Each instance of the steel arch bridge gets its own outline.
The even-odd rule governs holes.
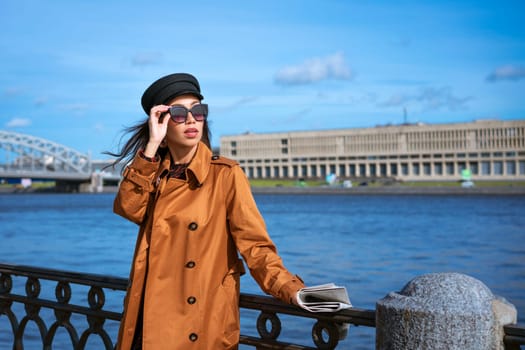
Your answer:
[[[45,139],[18,133],[0,130],[0,178],[30,178],[64,180],[86,180],[90,179],[92,172],[92,163],[89,155],[84,154],[65,146]]]

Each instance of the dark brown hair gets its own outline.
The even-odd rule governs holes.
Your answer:
[[[137,152],[142,149],[145,149],[149,139],[149,127],[148,120],[132,126],[128,127],[123,130],[124,134],[121,139],[126,135],[131,134],[130,138],[128,140],[121,148],[119,152],[115,153],[107,151],[102,153],[115,157],[116,157],[115,161],[103,168],[115,167],[118,164],[122,162],[126,164],[131,161]],[[211,151],[211,142],[210,144],[211,134],[207,120],[204,120],[203,133],[201,140]],[[163,159],[168,151],[168,147],[158,149],[158,155]]]

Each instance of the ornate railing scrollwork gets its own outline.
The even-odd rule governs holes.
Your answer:
[[[116,334],[112,338],[107,328],[109,320],[116,329],[121,318],[122,303],[117,303],[118,311],[107,311],[106,300],[122,300],[128,285],[128,279],[91,274],[86,274],[23,266],[0,264],[0,318],[6,315],[14,337],[12,348],[16,350],[24,350],[23,339],[28,322],[35,322],[44,350],[55,348],[57,329],[64,328],[71,343],[71,349],[79,350],[86,349],[89,340],[93,337],[100,340],[106,350],[113,350]],[[375,310],[368,310],[353,308],[333,313],[311,313],[294,306],[286,304],[274,298],[264,296],[241,293],[239,308],[260,311],[256,324],[259,337],[240,335],[240,343],[258,349],[334,349],[347,334],[349,325],[375,327]],[[282,328],[278,314],[315,320],[312,330],[312,340],[316,347],[278,341]],[[505,343],[507,349],[517,349],[525,343],[525,327],[521,325],[508,325],[504,327]],[[54,283],[54,298],[44,298],[48,294],[52,294],[52,289],[48,290],[49,282]],[[77,322],[84,315],[87,326],[83,323],[79,325],[72,321],[74,315]],[[111,299],[107,298],[108,293],[122,293],[123,296]],[[80,287],[89,287],[85,296],[76,289]],[[44,310],[55,317],[43,317]],[[20,315],[19,309],[22,305],[26,315]],[[80,300],[88,305],[78,305],[79,294]],[[17,294],[17,290],[23,290],[23,294]],[[51,325],[47,329],[45,320]]]
[[[323,321],[317,321],[314,325],[312,329],[312,337],[315,343],[318,348],[323,350],[328,349],[334,349],[342,338],[346,336],[346,335],[341,334],[340,329],[335,323],[330,323]],[[325,341],[324,336],[326,335],[327,339]]]
[[[23,341],[27,324],[32,321],[36,324],[44,349],[52,349],[56,344],[56,334],[59,329],[64,329],[68,339],[62,341],[71,344],[71,348],[80,350],[88,347],[88,340],[94,337],[101,341],[106,350],[114,349],[116,339],[112,339],[106,328],[106,320],[120,322],[122,305],[118,304],[118,311],[106,310],[107,293],[116,291],[123,295],[115,300],[123,299],[129,281],[125,279],[91,274],[84,274],[31,267],[0,264],[0,316],[7,315],[14,337],[14,349],[21,350],[24,346]],[[354,310],[354,314],[344,314],[349,310],[335,314],[313,314],[291,305],[285,304],[273,298],[242,293],[239,307],[261,311],[256,323],[259,338],[241,335],[240,344],[251,345],[258,349],[282,349],[291,347],[295,349],[314,349],[311,347],[278,341],[282,328],[281,321],[278,314],[284,314],[300,317],[308,317],[317,321],[312,329],[312,339],[318,349],[333,349],[342,337],[338,325],[348,323],[370,326],[374,324],[374,311]],[[17,315],[13,308],[15,304],[22,304],[26,315]],[[78,324],[79,316],[85,316],[84,324],[79,325],[72,321],[74,315]],[[50,317],[43,317],[40,312],[44,310],[52,310]],[[14,288],[25,281],[25,289],[17,294],[20,288]],[[42,295],[53,295],[53,289],[48,288],[50,281],[54,289],[54,296],[46,299]],[[19,323],[17,316],[22,318]]]
[[[80,274],[48,269],[0,264],[0,315],[6,315],[11,326],[14,337],[13,344],[13,349],[19,350],[24,349],[24,337],[27,326],[30,322],[36,324],[42,343],[43,350],[52,349],[55,345],[55,336],[60,328],[64,328],[71,343],[71,349],[85,349],[91,336],[98,336],[103,344],[105,349],[109,350],[114,348],[113,341],[104,327],[106,320],[120,321],[121,312],[105,311],[104,307],[106,298],[105,290],[120,291],[123,295],[126,288],[126,280],[91,274]],[[90,287],[86,297],[76,294],[80,299],[88,301],[88,307],[72,302],[72,284]],[[72,315],[85,315],[87,322],[87,327],[78,336],[80,327],[71,321]],[[55,299],[42,297],[43,281],[54,283],[54,295]],[[14,278],[18,280],[25,279],[25,294],[16,292],[14,285]],[[25,315],[17,315],[14,309],[15,303],[24,305]],[[55,319],[42,317],[41,309],[51,309]],[[51,325],[47,329],[46,322]],[[22,321],[17,321],[20,316]]]
[[[281,332],[281,323],[279,317],[274,313],[269,313],[264,311],[260,313],[260,314],[257,320],[257,330],[262,339],[269,339],[276,340]],[[271,327],[268,331],[267,326],[268,322],[270,322]]]

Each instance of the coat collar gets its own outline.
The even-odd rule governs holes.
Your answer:
[[[196,152],[187,169],[187,182],[194,182],[198,187],[202,185],[206,178],[208,174],[211,162],[212,153],[210,149],[203,143],[199,142]],[[160,169],[160,174],[166,173],[170,169],[171,159],[168,152],[162,162]]]

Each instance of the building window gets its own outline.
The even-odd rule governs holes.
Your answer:
[[[301,175],[302,177],[306,177],[307,175],[307,167],[306,165],[302,165],[301,168]]]
[[[494,175],[502,175],[503,173],[503,162],[499,161],[496,161],[493,163]]]
[[[252,167],[248,167],[248,176],[249,178],[253,178],[254,176],[254,168]]]
[[[288,148],[282,148],[282,154],[288,154]]]
[[[231,150],[231,154],[232,156],[236,156],[237,154],[237,150],[233,149],[235,150]]]
[[[273,174],[275,178],[279,178],[280,176],[280,168],[278,166],[274,166],[273,169]]]
[[[310,168],[311,172],[311,176],[313,177],[317,177],[317,169],[316,165],[311,165]]]
[[[525,175],[525,161],[519,161],[519,171],[520,175]]]
[[[231,147],[234,148],[238,145],[237,144],[236,141],[231,141],[230,144]]]
[[[266,166],[265,169],[265,176],[266,178],[270,178],[271,176],[271,168],[268,166]]]
[[[344,164],[340,164],[339,167],[339,176],[345,177],[346,175],[346,166]]]
[[[288,145],[288,139],[281,139],[281,145],[286,146],[284,145]]]
[[[479,174],[479,170],[478,163],[476,162],[471,162],[470,165],[470,169],[472,174],[477,175]]]
[[[356,165],[354,164],[350,164],[349,167],[349,175],[352,176],[356,176]],[[524,169],[525,171],[525,166]]]
[[[509,175],[516,175],[516,163],[513,161],[506,161],[506,174]]]
[[[393,176],[397,176],[398,174],[397,169],[398,171],[397,166],[397,164],[396,163],[392,163],[391,165],[390,163],[390,174]]]
[[[446,165],[446,174],[449,175],[454,175],[454,163],[450,162],[447,162]]]
[[[413,175],[420,175],[420,164],[418,163],[413,163],[412,166],[412,171]]]
[[[481,175],[489,175],[491,174],[490,167],[490,162],[486,161],[482,161],[484,162],[481,162]]]
[[[387,165],[383,163],[381,163],[380,166],[380,175],[383,176],[387,176]]]
[[[443,175],[443,164],[441,163],[435,163],[434,166],[434,171],[435,175]]]
[[[430,163],[423,163],[423,171],[424,175],[430,176],[431,174],[431,167]]]
[[[320,168],[320,175],[321,177],[325,177],[327,175],[326,170],[326,165],[321,165]]]
[[[293,165],[295,166],[292,166],[293,176],[294,177],[299,177],[299,170],[297,165]]]
[[[408,164],[406,163],[401,163],[401,173],[403,176],[407,176],[409,173],[408,168]]]
[[[370,176],[376,176],[377,174],[377,168],[376,164],[370,164],[369,166]]]
[[[359,176],[366,176],[366,165],[364,164],[359,164]]]
[[[262,167],[258,166],[259,167],[256,167],[257,178],[262,178]]]

